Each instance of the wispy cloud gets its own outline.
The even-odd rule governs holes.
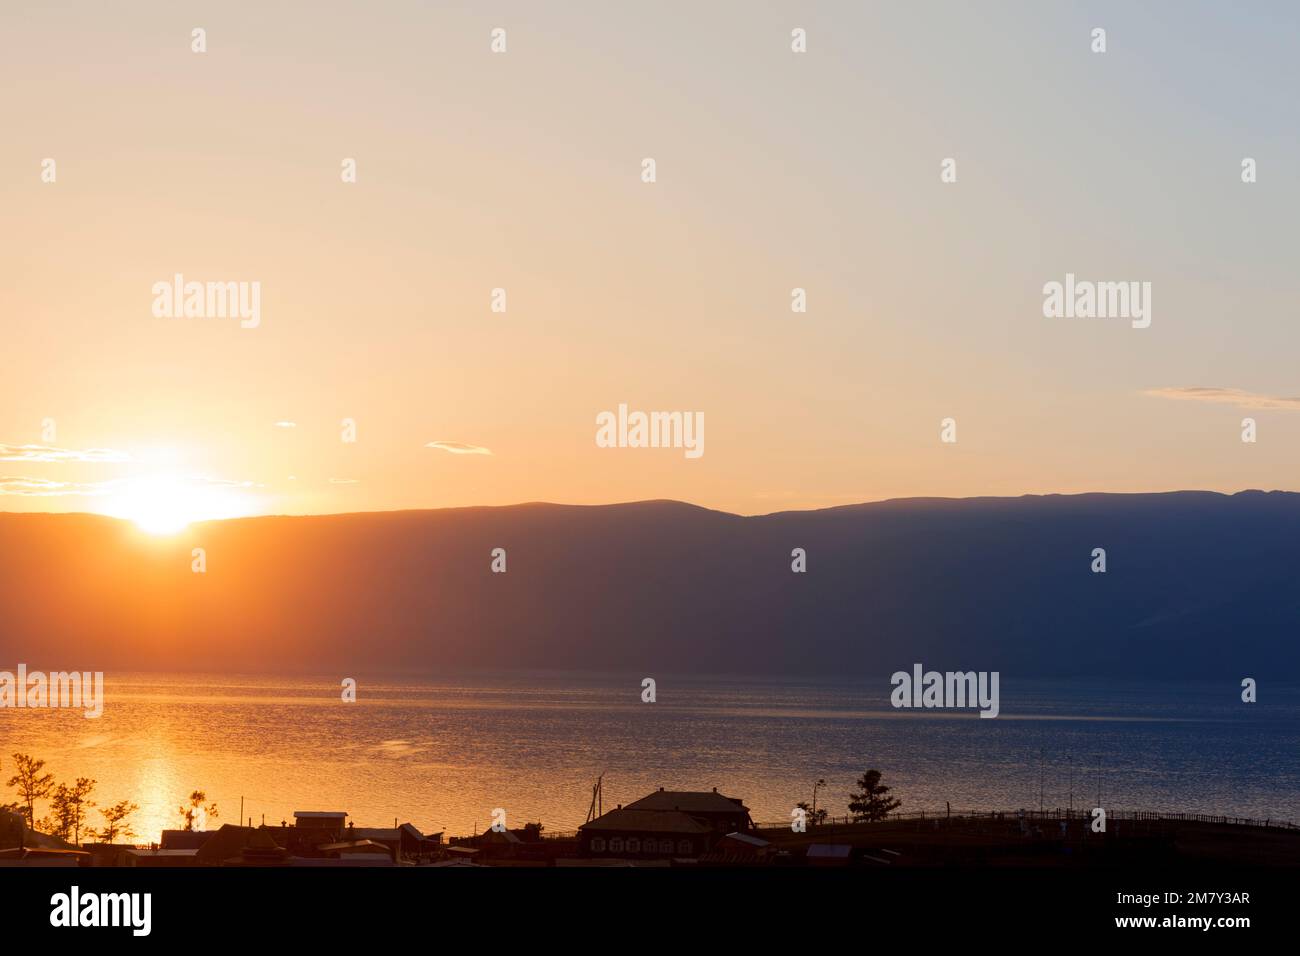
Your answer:
[[[332,484],[354,484],[359,483],[359,479],[354,479],[336,478],[332,477],[327,480]]]
[[[123,481],[119,479],[109,481],[84,483],[57,481],[40,478],[13,476],[0,476],[0,496],[48,497],[71,496],[93,497],[111,494],[122,487]]]
[[[275,422],[275,427],[282,428],[296,428],[296,422],[284,420]]]
[[[375,753],[383,757],[394,758],[400,758],[414,755],[428,749],[425,745],[416,744],[407,740],[394,739],[384,741],[369,748],[370,752]]]
[[[129,453],[120,450],[97,448],[78,450],[39,445],[16,445],[0,443],[0,461],[47,462],[129,462],[133,460]]]
[[[443,450],[453,454],[462,455],[492,455],[491,450],[485,447],[454,441],[439,441],[428,442],[425,447]]]
[[[96,497],[131,491],[142,487],[148,490],[157,479],[133,477],[125,477],[92,482],[80,482],[62,481],[26,476],[0,476],[0,496],[52,497],[67,496]],[[254,481],[221,479],[202,476],[189,476],[181,479],[167,479],[170,483],[180,486],[220,486],[234,488],[253,488],[262,486]]]
[[[243,488],[263,487],[262,483],[246,480],[214,478],[201,475],[191,475],[184,478],[185,481],[208,485],[216,485]]]
[[[1267,410],[1271,409],[1300,410],[1300,397],[1273,397],[1234,388],[1220,387],[1195,386],[1191,387],[1165,387],[1145,390],[1143,394],[1168,399],[1230,405],[1243,408]]]

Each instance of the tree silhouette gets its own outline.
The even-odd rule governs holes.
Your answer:
[[[880,783],[881,773],[874,769],[868,769],[857,781],[860,792],[850,793],[848,807],[856,822],[872,822],[885,819],[887,815],[901,805],[901,800],[887,795],[892,788]]]
[[[194,831],[196,821],[205,826],[207,817],[218,817],[217,807],[215,803],[205,806],[206,796],[205,792],[196,790],[190,794],[188,805],[183,805],[177,809],[183,820],[183,831]]]
[[[0,804],[0,812],[7,812],[17,814],[26,815],[24,810],[20,804],[12,802]],[[2,761],[0,761],[0,768],[2,768]]]
[[[85,824],[88,809],[96,804],[88,798],[95,785],[95,781],[87,778],[78,778],[72,787],[60,783],[51,796],[51,815],[41,825],[66,842],[79,844],[81,831]]]
[[[124,800],[110,807],[101,808],[100,812],[105,818],[105,826],[93,834],[95,838],[105,843],[112,844],[118,836],[127,841],[136,835],[135,831],[126,824],[125,820],[133,813],[139,809],[137,804]]]
[[[51,773],[40,773],[45,765],[45,760],[37,760],[26,754],[14,753],[13,757],[17,773],[7,781],[7,785],[17,789],[22,801],[26,805],[25,814],[29,827],[35,829],[34,806],[36,800],[48,798],[55,782]]]

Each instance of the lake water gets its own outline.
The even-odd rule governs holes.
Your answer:
[[[524,674],[421,679],[358,678],[358,702],[343,703],[337,679],[108,674],[103,717],[89,721],[78,711],[0,710],[0,783],[9,778],[15,750],[44,758],[60,782],[84,775],[98,780],[95,797],[101,805],[129,798],[141,808],[131,820],[142,841],[178,824],[177,808],[192,789],[204,790],[220,812],[208,828],[237,820],[242,795],[245,817],[278,823],[297,810],[346,810],[360,827],[410,820],[423,830],[465,835],[490,823],[492,808],[505,807],[509,826],[540,820],[548,830],[574,829],[585,820],[593,781],[603,772],[606,810],[657,789],[717,789],[744,799],[758,821],[787,820],[796,801],[811,799],[814,780],[826,778],[817,804],[843,815],[854,780],[867,767],[879,768],[907,810],[1015,809],[1039,804],[1040,754],[1046,807],[1067,806],[1072,766],[1074,807],[1095,806],[1099,781],[1107,809],[1199,812],[1300,821],[1300,687],[1263,684],[1259,704],[1243,704],[1235,683],[1185,685],[1001,681],[1001,716],[982,720],[972,712],[895,710],[888,705],[889,680],[833,683],[659,677],[655,704],[641,703],[640,676]]]

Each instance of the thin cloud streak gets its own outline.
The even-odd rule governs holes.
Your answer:
[[[1273,397],[1234,388],[1196,386],[1194,387],[1165,387],[1145,390],[1143,394],[1154,397],[1185,401],[1197,401],[1215,404],[1222,404],[1251,409],[1270,410],[1274,409],[1287,410],[1300,410],[1300,397]]]
[[[424,447],[446,451],[452,454],[461,455],[492,455],[491,450],[485,447],[459,442],[438,440],[427,443]]]
[[[131,490],[151,481],[150,477],[125,477],[92,482],[79,482],[63,481],[27,476],[0,476],[0,496],[43,497],[101,497]],[[216,486],[243,489],[261,487],[259,483],[247,480],[235,480],[195,476],[188,476],[174,481],[181,486]]]
[[[38,445],[15,445],[0,443],[0,461],[47,462],[130,462],[134,460],[128,452],[112,449],[96,448],[80,450]]]
[[[39,478],[16,476],[0,476],[0,496],[43,497],[77,496],[82,497],[98,497],[112,494],[123,486],[124,479],[86,483],[57,481]]]

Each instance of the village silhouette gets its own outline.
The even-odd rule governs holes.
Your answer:
[[[1114,812],[1099,830],[1096,811],[1075,808],[952,813],[905,812],[878,770],[865,771],[849,795],[849,815],[837,818],[816,803],[824,778],[814,785],[812,802],[798,802],[788,822],[756,823],[743,799],[718,792],[659,789],[631,803],[604,810],[603,775],[593,784],[586,822],[573,831],[551,831],[538,822],[506,827],[503,814],[482,832],[459,836],[423,832],[410,822],[360,827],[344,810],[298,810],[288,819],[204,827],[220,813],[202,791],[194,791],[177,812],[182,826],[163,830],[158,843],[136,844],[128,818],[138,807],[127,800],[97,809],[105,825],[91,826],[93,780],[56,785],[40,760],[14,753],[16,772],[9,780],[22,802],[0,805],[0,867],[688,867],[829,867],[918,868],[941,866],[1098,867],[1195,862],[1285,866],[1300,857],[1300,828],[1289,822],[1197,814]],[[51,815],[35,821],[35,800],[49,799]]]

